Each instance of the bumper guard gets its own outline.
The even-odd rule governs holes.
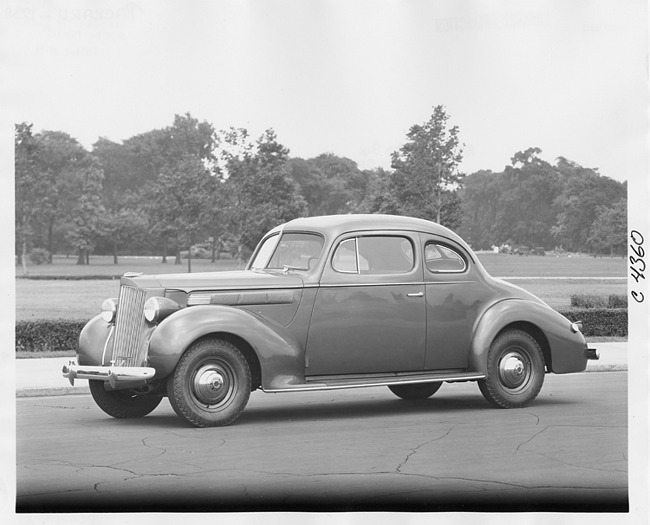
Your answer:
[[[599,352],[597,349],[593,349],[587,348],[585,351],[585,355],[588,360],[599,360],[600,356]]]
[[[95,366],[82,366],[71,362],[67,365],[64,365],[62,370],[63,376],[67,378],[74,387],[74,379],[86,379],[108,381],[113,388],[117,382],[130,381],[145,381],[154,377],[156,369],[148,367]]]

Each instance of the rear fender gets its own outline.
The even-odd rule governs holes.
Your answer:
[[[153,333],[149,343],[148,364],[156,369],[156,378],[166,377],[172,372],[183,353],[197,340],[213,334],[226,334],[233,335],[244,340],[252,347],[261,365],[262,389],[281,389],[290,386],[304,383],[304,349],[289,334],[285,328],[275,324],[249,311],[226,306],[210,305],[201,305],[183,309],[173,314],[161,322]]]
[[[509,326],[529,331],[538,341],[545,352],[546,362],[552,372],[559,373],[577,372],[585,369],[587,361],[584,353],[587,346],[581,333],[571,331],[571,322],[554,310],[540,303],[519,299],[508,299],[499,302],[490,307],[478,321],[475,327],[469,358],[469,370],[485,374],[487,373],[487,354],[492,342],[501,331]]]

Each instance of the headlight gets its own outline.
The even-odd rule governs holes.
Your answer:
[[[146,320],[150,323],[157,323],[172,313],[180,309],[180,305],[174,301],[171,300],[164,297],[151,297],[146,302],[144,306],[144,315]]]
[[[583,331],[582,330],[582,322],[580,321],[576,321],[578,322],[571,323],[571,331],[575,333]]]
[[[101,313],[102,317],[107,323],[111,323],[115,320],[117,309],[118,300],[112,298],[110,299],[106,299],[103,303],[101,309]]]

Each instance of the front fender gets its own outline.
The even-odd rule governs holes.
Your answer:
[[[156,369],[156,378],[165,377],[171,373],[182,355],[193,342],[205,336],[222,333],[234,335],[246,341],[252,347],[260,362],[262,375],[262,389],[281,389],[292,385],[304,383],[304,350],[300,344],[292,338],[284,327],[277,325],[249,311],[226,306],[210,305],[201,305],[186,308],[175,313],[161,322],[152,334],[149,345],[148,364]]]
[[[545,305],[536,302],[520,299],[508,299],[499,302],[490,307],[476,323],[471,346],[469,364],[470,370],[485,374],[487,373],[487,354],[493,340],[503,329],[510,325],[517,325],[523,328],[530,327],[544,338],[550,353],[551,371],[555,373],[565,373],[582,371],[586,368],[587,360],[585,352],[587,346],[584,338],[580,332],[572,332],[571,327],[571,322],[562,315]],[[545,346],[544,342],[540,340],[541,346]]]
[[[110,349],[108,349],[109,341],[113,333],[113,325],[106,322],[101,315],[97,315],[86,324],[82,330],[79,337],[77,352],[77,356],[78,364],[83,365],[98,366],[104,364],[105,354],[110,356]]]

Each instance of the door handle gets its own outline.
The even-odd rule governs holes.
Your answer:
[[[409,293],[408,292],[407,297],[423,297],[423,292],[419,292],[415,293]]]

